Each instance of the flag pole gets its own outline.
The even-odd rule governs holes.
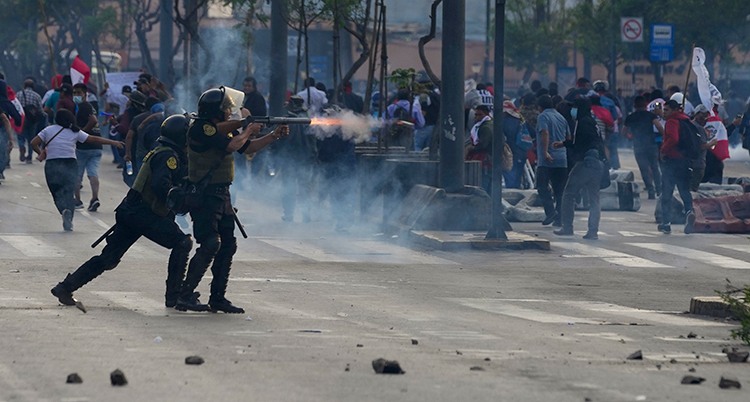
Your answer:
[[[57,74],[55,67],[53,49],[50,37],[48,32],[48,28],[47,17],[44,8],[42,0],[39,0],[39,3],[44,23],[44,31],[48,45],[50,54],[50,60],[53,76],[54,78]]]
[[[689,83],[691,71],[692,71],[692,66],[694,55],[695,48],[696,46],[694,42],[692,45],[691,55],[687,70],[688,70],[685,85],[683,89],[683,98],[681,107],[683,111],[687,100],[687,95],[688,93],[687,88]]]

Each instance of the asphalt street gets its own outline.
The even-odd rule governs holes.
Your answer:
[[[107,272],[74,294],[88,309],[88,313],[58,304],[49,289],[98,251],[89,245],[115,221],[113,211],[127,190],[109,154],[101,161],[101,206],[98,212],[76,211],[73,233],[65,233],[46,186],[41,163],[20,164],[14,149],[12,165],[0,187],[0,401],[431,401],[747,401],[750,397],[750,365],[729,363],[721,348],[743,346],[729,337],[737,322],[685,314],[692,296],[713,296],[727,281],[745,285],[750,279],[750,242],[747,235],[707,234],[684,235],[677,225],[670,236],[657,232],[653,217],[655,201],[643,199],[639,212],[603,212],[599,241],[584,241],[585,213],[577,211],[576,237],[560,239],[540,223],[513,224],[516,230],[552,241],[552,251],[476,251],[442,252],[413,249],[384,239],[373,222],[359,221],[350,234],[335,233],[327,204],[315,208],[312,223],[282,222],[280,203],[273,190],[255,185],[235,198],[250,239],[240,239],[227,297],[248,312],[243,315],[184,313],[163,307],[168,252],[145,239],[138,241],[115,270]],[[380,357],[399,361],[405,375],[375,375],[370,361]],[[727,163],[727,176],[750,175],[750,167],[742,160]],[[735,377],[745,386],[741,390],[725,390],[717,387],[722,374]],[[118,368],[124,372],[129,384],[121,388],[110,385],[109,373]],[[685,374],[706,378],[702,385],[680,385]],[[185,365],[184,358],[194,354],[206,359],[203,365]],[[76,372],[83,378],[83,384],[65,384],[67,374]],[[197,289],[208,299],[210,271]],[[635,169],[631,152],[623,151],[623,166]],[[636,350],[642,350],[644,360],[625,360]],[[84,182],[84,202],[91,194]]]

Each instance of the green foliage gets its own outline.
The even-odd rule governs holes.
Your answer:
[[[750,346],[750,285],[747,285],[743,288],[734,287],[727,278],[726,292],[716,291],[720,296],[724,302],[728,303],[732,312],[740,323],[741,329],[731,330],[731,335],[733,339],[739,339]]]
[[[408,89],[413,82],[417,74],[415,68],[411,68],[405,69],[400,68],[394,70],[391,75],[387,77],[388,81],[396,85],[397,88],[402,89],[406,88]]]

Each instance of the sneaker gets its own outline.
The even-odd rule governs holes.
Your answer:
[[[546,226],[552,224],[558,217],[558,213],[556,212],[552,212],[554,213],[546,217],[542,223],[543,226]]]
[[[20,148],[19,146],[19,156],[20,162],[25,162],[26,158],[26,150],[25,146],[21,146]]]
[[[30,165],[34,162],[32,162],[32,158],[27,158],[25,162],[25,163]]]
[[[693,211],[691,209],[686,215],[686,221],[684,229],[684,234],[689,234],[693,232],[694,230],[694,225],[696,217]]]
[[[231,302],[224,298],[219,301],[209,302],[210,309],[212,313],[216,313],[217,311],[221,311],[225,313],[232,314],[244,314],[245,310],[239,307],[234,306]]]
[[[92,212],[96,212],[98,208],[100,205],[100,203],[98,199],[91,201],[87,209],[88,211]]]
[[[671,224],[661,224],[657,226],[657,228],[658,230],[665,234],[671,234]]]
[[[77,210],[83,209],[84,208],[84,204],[79,200],[80,201],[76,201],[75,208]]]
[[[63,222],[63,227],[65,231],[73,231],[73,211],[67,209],[65,210],[64,210],[62,214]]]
[[[598,240],[598,233],[594,232],[588,232],[587,234],[583,236],[583,239],[590,240]]]
[[[560,236],[573,236],[574,233],[572,229],[563,229],[565,228],[553,231],[553,234]]]
[[[71,306],[75,306],[77,301],[73,296],[71,292],[67,291],[60,282],[58,285],[51,289],[51,293],[58,298],[59,302],[64,305]]]

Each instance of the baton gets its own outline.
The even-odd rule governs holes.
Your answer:
[[[243,238],[247,239],[248,237],[243,225],[239,219],[239,218],[237,214],[238,209],[233,207],[233,214],[234,220],[238,227],[243,237]]]
[[[114,232],[116,225],[116,224],[112,226],[102,235],[90,246],[93,248],[95,248],[112,233]]]

